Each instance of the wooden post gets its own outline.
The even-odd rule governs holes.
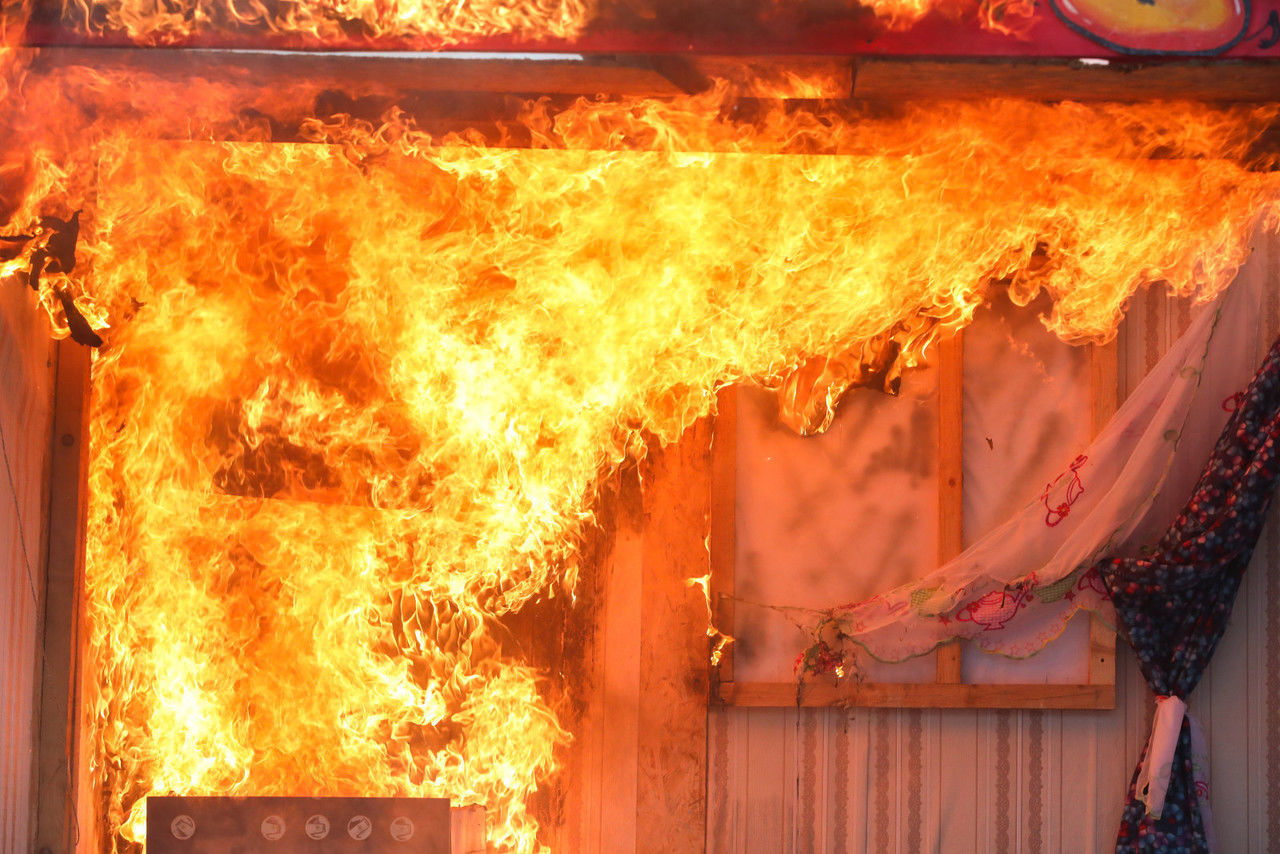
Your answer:
[[[5,735],[0,744],[0,850],[29,850],[35,838],[38,780],[33,755],[37,750],[41,717],[39,713],[41,642],[48,517],[50,446],[55,381],[54,344],[34,293],[15,283],[0,280],[0,609],[0,636],[4,651],[0,659],[0,729]]]
[[[575,727],[568,765],[560,780],[565,806],[563,826],[554,830],[554,848],[584,854],[648,854],[652,852],[701,852],[705,844],[706,731],[709,672],[706,606],[702,586],[687,584],[688,579],[706,576],[710,568],[707,547],[711,479],[710,422],[696,424],[674,447],[653,451],[640,467],[626,466],[606,489],[599,514],[601,542],[584,556],[592,562],[578,599],[591,609],[582,714]]]
[[[963,334],[958,332],[939,343],[938,375],[938,564],[942,565],[959,554],[963,548]],[[957,641],[952,641],[937,649],[936,682],[955,685],[962,681],[962,645]]]
[[[733,386],[722,389],[719,393],[711,443],[711,518],[710,522],[711,576],[709,586],[712,615],[716,629],[732,634],[735,615],[736,538],[737,392]],[[732,683],[734,678],[734,650],[732,643],[723,650],[712,677],[715,683]],[[718,696],[718,691],[713,691],[713,697]]]
[[[64,340],[58,346],[49,513],[49,528],[40,705],[42,722],[37,759],[37,852],[63,852],[91,850],[96,825],[88,788],[85,748],[78,739],[82,666],[83,547],[86,509],[87,443],[86,417],[91,353],[84,347]]]
[[[1095,438],[1111,419],[1118,408],[1118,348],[1116,338],[1104,345],[1094,345],[1091,349],[1091,433]],[[1095,614],[1090,614],[1090,644],[1087,682],[1091,684],[1110,685],[1114,693],[1115,672],[1116,631],[1108,626]]]
[[[703,851],[705,846],[706,796],[706,735],[709,676],[704,589],[687,581],[704,576],[710,571],[707,543],[710,512],[711,422],[705,418],[693,426],[676,445],[653,453],[642,465],[643,511],[639,717],[636,816],[638,854]]]

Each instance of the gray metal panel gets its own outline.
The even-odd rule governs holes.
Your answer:
[[[172,797],[151,797],[147,801],[147,851],[151,854],[245,854],[262,851],[274,854],[344,854],[348,852],[413,852],[417,854],[450,854],[450,801],[440,798]]]

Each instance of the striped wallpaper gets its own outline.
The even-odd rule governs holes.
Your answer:
[[[1131,654],[1125,647],[1117,659],[1117,706],[1112,712],[788,709],[712,709],[709,717],[707,850],[716,854],[856,854],[860,852],[1006,852],[1082,854],[1112,851],[1129,779],[1146,738],[1154,703]],[[1210,736],[1211,802],[1222,853],[1280,851],[1280,510],[1275,509],[1237,599],[1231,624],[1191,704]],[[1120,344],[1122,393],[1140,377],[1189,321],[1194,308],[1148,292],[1134,299]],[[1241,273],[1269,282],[1270,301],[1256,341],[1241,343],[1262,353],[1280,322],[1280,241],[1273,235],[1256,239],[1254,257]]]

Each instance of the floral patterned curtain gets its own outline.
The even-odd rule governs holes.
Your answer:
[[[1117,841],[1117,852],[1199,852],[1211,850],[1213,832],[1207,809],[1207,790],[1197,783],[1203,739],[1196,724],[1185,712],[1185,700],[1197,684],[1225,628],[1239,584],[1261,530],[1280,470],[1280,341],[1276,342],[1248,389],[1228,400],[1232,413],[1188,502],[1155,548],[1141,558],[1104,560],[1095,566],[1107,586],[1124,635],[1137,653],[1143,675],[1159,699],[1151,738],[1133,778]]]

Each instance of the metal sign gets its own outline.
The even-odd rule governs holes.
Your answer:
[[[151,854],[340,854],[344,852],[402,852],[417,854],[450,854],[451,807],[448,799],[402,798],[210,797],[153,796],[147,799],[147,851]]]

